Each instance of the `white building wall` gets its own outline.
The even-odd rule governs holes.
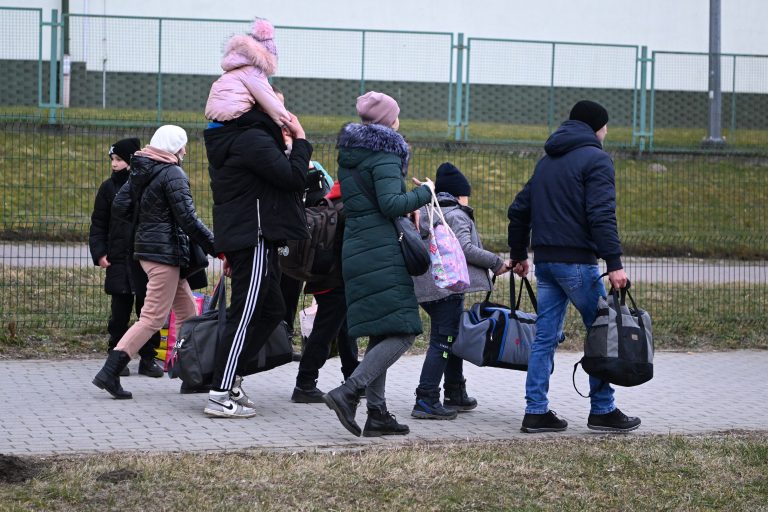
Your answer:
[[[70,12],[77,13],[232,19],[248,19],[256,15],[269,18],[277,25],[296,26],[461,32],[468,36],[483,37],[645,45],[653,50],[708,51],[708,22],[709,0],[539,0],[390,0],[386,2],[365,0],[292,0],[261,2],[238,0],[70,0]],[[722,52],[768,54],[768,32],[764,29],[768,18],[768,2],[764,0],[722,0]],[[0,6],[42,7],[47,18],[51,9],[60,7],[60,0],[0,0]]]

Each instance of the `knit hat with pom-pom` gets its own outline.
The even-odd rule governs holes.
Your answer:
[[[274,27],[269,20],[262,18],[256,17],[251,28],[251,36],[260,43],[273,55],[277,57],[277,49],[274,40]]]

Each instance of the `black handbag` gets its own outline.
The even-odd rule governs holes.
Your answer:
[[[428,249],[417,228],[411,220],[405,217],[397,217],[393,221],[400,247],[408,274],[412,276],[421,276],[429,270],[431,262]],[[360,189],[372,203],[378,207],[378,202],[373,192],[363,180],[358,170],[354,169],[350,169],[354,179]]]
[[[211,300],[210,308],[206,313],[185,320],[182,325],[169,362],[168,374],[170,378],[179,378],[189,387],[200,387],[211,384],[215,367],[216,349],[219,340],[224,331],[226,320],[226,298],[225,279],[222,275]],[[293,350],[285,322],[281,322],[272,333],[262,348],[257,352],[251,353],[246,350],[241,354],[238,369],[241,377],[268,370],[292,361]]]
[[[192,275],[205,269],[208,267],[209,263],[208,257],[200,245],[190,239],[189,240],[189,261],[187,266],[181,268],[180,277],[185,279]]]

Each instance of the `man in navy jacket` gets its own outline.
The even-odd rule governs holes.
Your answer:
[[[521,277],[527,275],[529,268],[527,258],[529,241],[534,254],[538,296],[537,335],[531,349],[526,384],[526,409],[521,430],[527,433],[565,431],[568,423],[550,410],[547,396],[556,346],[563,338],[562,330],[568,303],[573,303],[581,315],[585,326],[590,326],[596,318],[598,298],[605,293],[597,262],[598,258],[605,260],[610,284],[617,289],[625,287],[628,280],[621,261],[622,250],[615,216],[616,199],[613,161],[601,147],[607,133],[608,113],[604,107],[592,101],[582,100],[572,108],[569,118],[550,136],[545,145],[546,155],[538,162],[531,178],[517,195],[508,210],[509,225],[508,238],[515,273]],[[638,428],[641,419],[627,416],[615,407],[613,387],[598,379],[590,377],[591,408],[588,423],[589,429],[607,431],[629,431]]]

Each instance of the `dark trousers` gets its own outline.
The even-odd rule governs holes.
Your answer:
[[[288,327],[289,334],[293,334],[294,330],[295,318],[297,311],[299,301],[304,283],[285,274],[282,274],[280,282],[281,292],[286,309],[284,319]]]
[[[337,344],[342,366],[342,372],[345,380],[352,374],[358,364],[358,350],[356,338],[350,338],[347,333],[346,318],[346,304],[344,288],[340,287],[314,296],[317,303],[317,310],[311,334],[307,340],[302,356],[296,381],[296,386],[305,389],[314,388],[319,375],[319,370],[329,357],[333,340],[337,340]]]
[[[463,379],[463,360],[452,354],[451,345],[458,333],[460,317],[463,310],[464,299],[463,294],[455,294],[436,301],[420,304],[430,317],[431,323],[430,342],[425,357],[419,383],[419,388],[430,391],[438,390],[444,374],[446,383],[453,384],[461,383]]]
[[[236,375],[243,375],[238,364],[241,358],[245,361],[252,359],[261,350],[268,338],[283,318],[285,309],[280,289],[280,274],[275,243],[261,240],[256,247],[224,253],[232,268],[231,283],[231,301],[227,311],[226,326],[222,337],[217,345],[216,362],[212,384],[212,388],[217,391],[231,390]]]
[[[112,350],[127,331],[129,327],[131,317],[135,305],[135,314],[138,319],[144,303],[144,297],[127,294],[119,294],[117,295],[111,295],[111,312],[107,328],[110,336],[108,342],[108,350]],[[138,351],[139,356],[143,359],[155,358],[156,354],[155,349],[159,347],[161,338],[160,332],[155,332],[152,336]]]

